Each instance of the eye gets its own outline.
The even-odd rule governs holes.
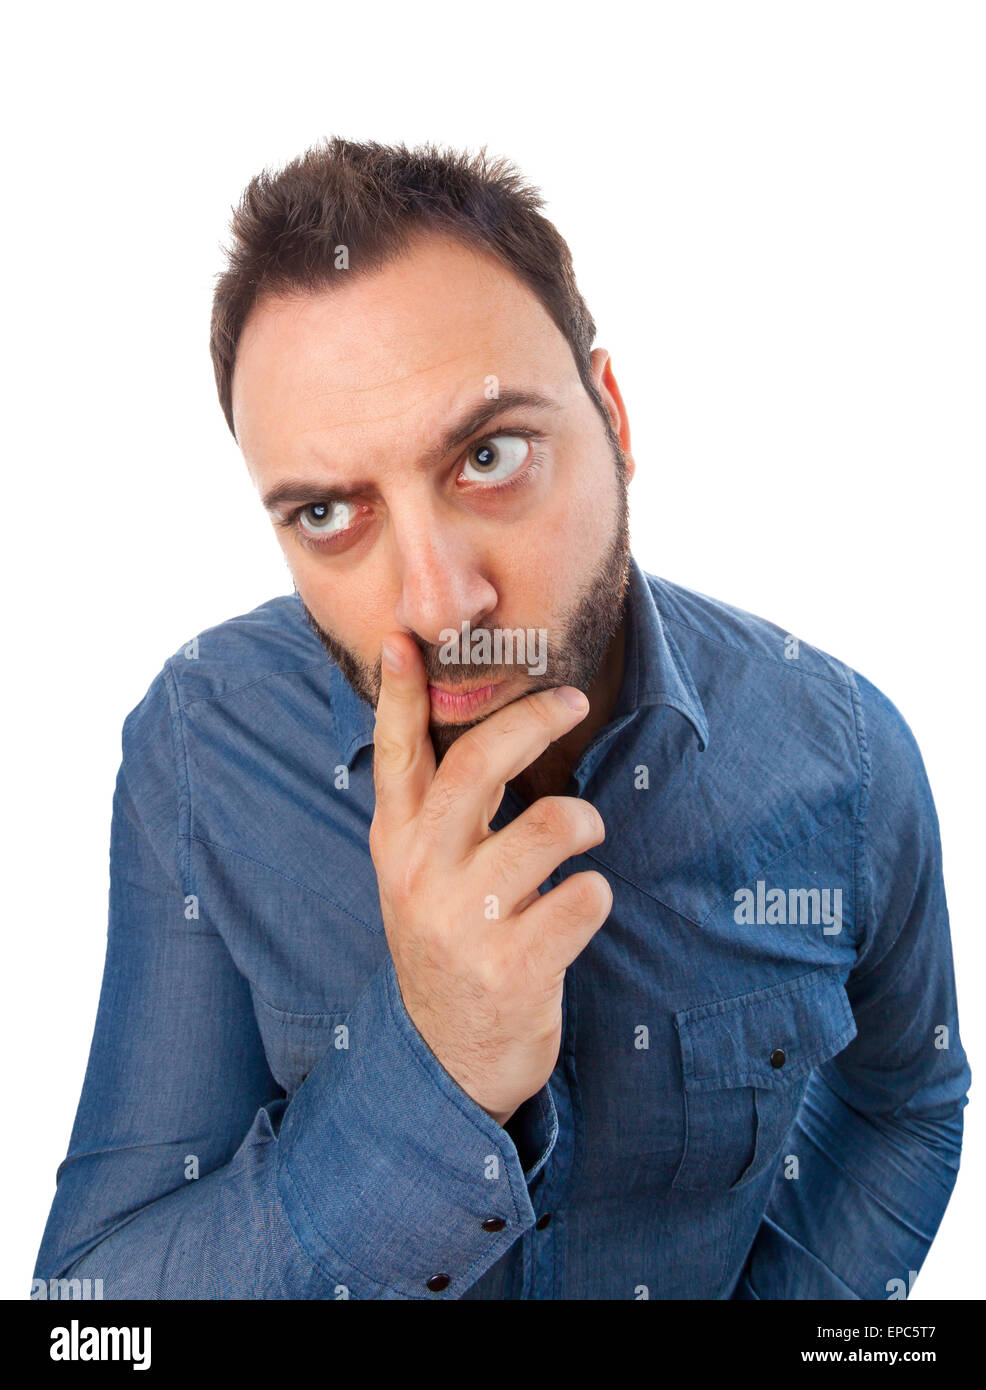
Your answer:
[[[297,515],[299,527],[310,534],[322,536],[338,534],[350,526],[356,514],[356,507],[350,503],[340,502],[321,502],[305,505]]]
[[[480,441],[470,447],[460,476],[470,481],[487,480],[497,484],[504,482],[524,464],[530,449],[530,439],[518,435],[504,434]]]

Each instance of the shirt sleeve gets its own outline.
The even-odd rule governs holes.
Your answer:
[[[858,1032],[848,1048],[814,1073],[785,1151],[798,1157],[797,1176],[777,1175],[765,1215],[733,1297],[743,1299],[885,1299],[906,1297],[937,1231],[957,1177],[970,1069],[959,1036],[956,994],[937,816],[922,759],[910,729],[890,700],[854,672],[863,787],[856,845],[861,931],[847,989]]]
[[[556,1142],[557,1116],[548,1085],[523,1105],[505,1130],[463,1091],[431,1053],[404,1007],[391,958],[370,979],[348,1017],[349,1046],[327,1049],[290,1101],[270,1074],[249,992],[222,936],[196,916],[179,827],[178,733],[173,678],[167,665],[124,724],[122,760],[114,793],[111,834],[109,917],[103,980],[82,1094],[36,1264],[32,1296],[53,1279],[100,1279],[105,1299],[457,1299],[536,1222],[528,1187]]]

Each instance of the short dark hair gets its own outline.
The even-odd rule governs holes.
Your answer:
[[[380,266],[399,255],[415,233],[428,230],[450,234],[497,257],[530,287],[569,343],[584,387],[611,430],[609,419],[591,375],[590,354],[596,327],[576,284],[569,247],[553,225],[537,211],[545,199],[506,158],[487,159],[485,146],[475,156],[426,144],[410,149],[403,144],[356,143],[334,136],[315,145],[274,173],[265,170],[250,180],[232,214],[232,244],[222,249],[229,264],[216,278],[211,321],[210,347],[219,399],[233,439],[232,381],[239,338],[250,312],[263,296],[313,293]],[[338,247],[348,248],[349,266],[344,272],[336,267]]]

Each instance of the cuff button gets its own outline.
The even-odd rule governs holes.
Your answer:
[[[483,1230],[490,1233],[496,1233],[502,1231],[506,1225],[506,1221],[498,1217],[492,1217],[483,1221],[481,1224]]]
[[[450,1283],[450,1276],[444,1273],[440,1273],[433,1276],[427,1280],[427,1288],[433,1292],[440,1292],[446,1289]]]

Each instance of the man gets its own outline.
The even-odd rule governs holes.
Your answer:
[[[937,1229],[956,1176],[969,1071],[959,1035],[936,815],[917,747],[897,709],[859,674],[762,620],[644,573],[629,552],[626,487],[634,471],[627,411],[574,280],[568,249],[510,165],[452,154],[331,141],[246,189],[213,308],[212,351],[221,403],[284,552],[296,590],[203,633],[171,656],[125,724],[112,830],[110,923],[104,982],[84,1090],[35,1275],[102,1278],[105,1298],[497,1299],[880,1298],[905,1296]]]

